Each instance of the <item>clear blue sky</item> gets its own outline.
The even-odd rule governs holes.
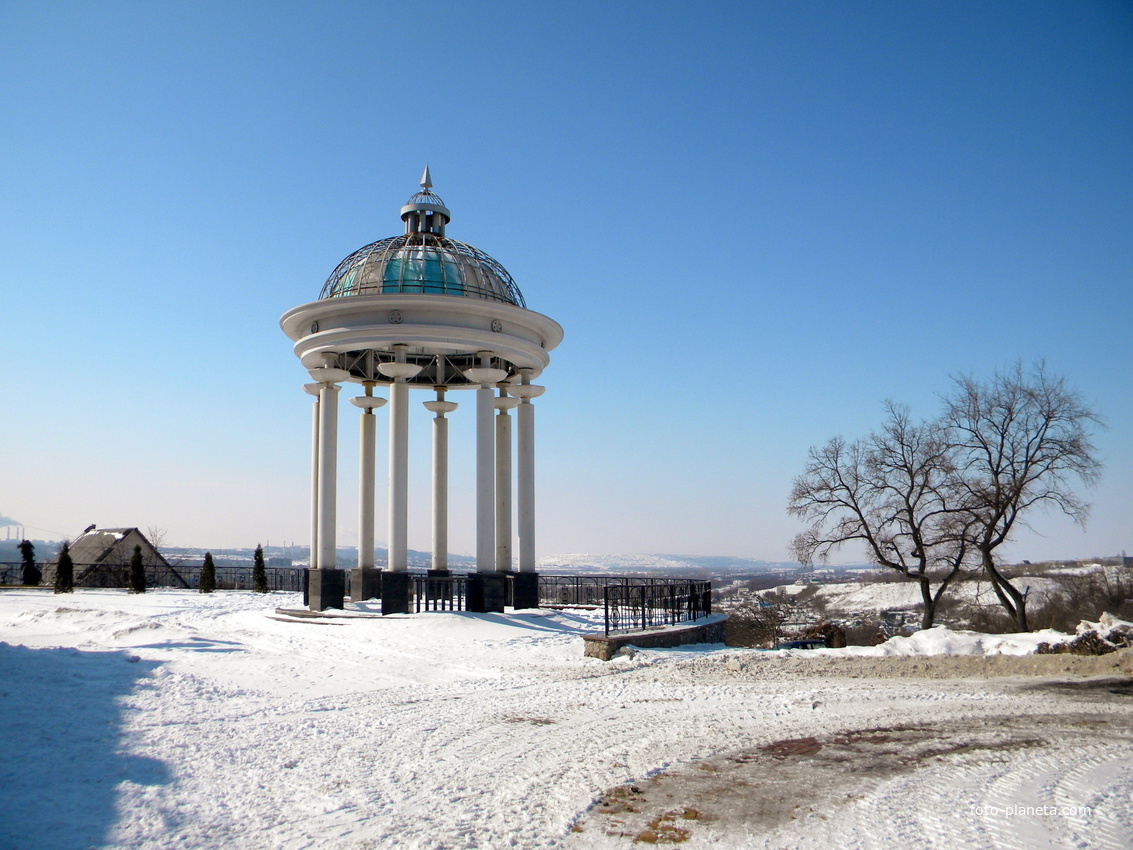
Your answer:
[[[1033,559],[1133,552],[1133,7],[1130,2],[376,3],[65,2],[0,1],[0,276],[4,413],[0,420],[0,513],[23,521],[33,536],[73,536],[89,523],[165,527],[172,543],[221,547],[308,540],[309,412],[304,373],[276,322],[286,309],[314,299],[337,261],[364,244],[402,231],[397,212],[429,162],[437,191],[455,214],[448,234],[495,255],[515,276],[531,308],[559,320],[567,335],[542,380],[549,390],[538,404],[539,552],[662,552],[784,559],[798,524],[785,515],[786,494],[810,447],[834,435],[862,436],[879,423],[886,397],[932,415],[952,375],[1044,359],[1094,403],[1112,427],[1096,439],[1107,469],[1086,531],[1044,514],[1007,554]],[[473,551],[471,410],[454,414],[452,548]],[[414,410],[410,546],[428,549],[428,413]],[[356,535],[356,410],[342,403],[339,542]]]

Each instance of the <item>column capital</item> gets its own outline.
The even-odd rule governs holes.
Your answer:
[[[336,384],[349,379],[351,374],[347,370],[324,366],[308,370],[309,373],[314,380],[321,384]]]
[[[422,371],[423,367],[413,363],[396,362],[392,363],[382,363],[378,364],[377,368],[380,373],[388,377],[401,380],[408,379],[414,377]]]
[[[467,377],[468,380],[481,386],[490,388],[492,384],[496,384],[507,378],[508,374],[507,370],[481,366],[463,370],[463,374]]]
[[[507,386],[507,392],[513,397],[527,401],[531,399],[536,398],[544,394],[546,388],[542,386],[530,384],[521,384]]]
[[[425,408],[430,411],[435,413],[439,416],[455,411],[458,407],[458,403],[441,400],[429,400],[422,403]]]

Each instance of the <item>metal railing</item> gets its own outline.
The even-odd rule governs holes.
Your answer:
[[[410,585],[414,598],[414,610],[417,614],[423,611],[465,611],[467,606],[467,575],[431,576],[421,574],[411,574]]]
[[[306,567],[265,567],[268,589],[272,591],[303,591],[306,584]],[[217,589],[252,589],[252,581],[253,567],[215,566]],[[199,578],[201,567],[178,568],[190,582],[189,586],[195,588],[199,587]]]
[[[598,607],[604,605],[604,588],[611,586],[650,587],[661,587],[690,581],[686,579],[658,577],[634,577],[610,575],[590,576],[568,575],[547,575],[539,574],[539,588],[540,606],[571,605]]]
[[[74,563],[75,588],[104,587],[129,587],[129,566],[120,564],[86,564]],[[199,588],[201,565],[146,565],[146,587]],[[269,590],[300,591],[305,587],[305,568],[265,567]],[[253,565],[243,566],[215,566],[217,589],[252,589]],[[23,567],[19,562],[0,562],[0,585],[21,584]],[[39,562],[36,566],[43,572],[45,565]]]
[[[543,606],[570,605],[603,607],[606,633],[638,630],[696,620],[711,613],[711,581],[650,577],[547,575],[539,574],[539,604]],[[468,575],[432,576],[416,572],[409,575],[413,611],[467,611]],[[99,565],[75,564],[76,587],[128,587],[128,567],[119,565]],[[198,589],[202,566],[147,566],[147,586]],[[268,589],[275,591],[305,591],[307,570],[302,567],[265,567]],[[217,590],[251,590],[253,566],[215,566]],[[0,584],[19,584],[22,579],[22,563],[4,561],[0,566]],[[508,575],[507,604],[512,604],[512,578]]]
[[[606,634],[675,625],[682,622],[692,621],[711,614],[711,581],[663,580],[658,579],[649,584],[610,584],[603,588],[603,603]]]

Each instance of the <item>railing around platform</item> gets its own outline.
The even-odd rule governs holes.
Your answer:
[[[414,609],[417,614],[423,611],[466,611],[467,589],[467,575],[434,576],[411,574],[411,588],[414,598]]]
[[[604,589],[609,586],[652,587],[670,586],[676,583],[687,583],[689,580],[660,577],[632,577],[612,575],[585,576],[573,575],[547,575],[539,574],[540,606],[571,605],[600,607],[604,604]]]
[[[649,584],[611,584],[603,588],[605,633],[641,630],[692,621],[711,614],[711,581],[679,581],[655,579]]]

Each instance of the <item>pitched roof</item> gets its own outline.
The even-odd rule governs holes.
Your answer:
[[[69,551],[72,561],[76,564],[91,565],[100,563],[112,554],[116,546],[137,528],[116,528],[100,529],[96,528],[85,532],[69,544]],[[57,563],[57,556],[53,561]]]
[[[137,527],[97,529],[92,525],[68,545],[68,551],[76,570],[75,582],[78,586],[89,575],[99,572],[99,568],[120,568],[128,565],[135,545],[141,546],[143,561],[147,566],[170,567],[164,558]],[[42,572],[42,584],[53,584],[57,570],[59,554],[46,563]],[[184,579],[177,575],[183,584]]]

